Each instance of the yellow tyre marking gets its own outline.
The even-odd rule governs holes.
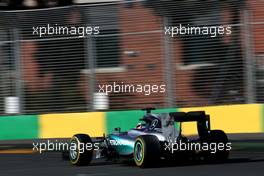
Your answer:
[[[137,166],[141,166],[144,160],[144,156],[145,158],[144,153],[145,149],[144,148],[144,143],[141,138],[139,138],[135,141],[140,141],[141,142],[142,150],[142,158],[140,162],[138,162],[135,158],[135,161],[137,165]]]
[[[76,147],[77,151],[78,149],[77,155],[77,159],[73,162],[71,159],[70,162],[74,165],[79,161],[80,155],[78,147],[80,143],[80,142],[76,136],[73,136],[71,140],[71,141],[76,140],[78,144]],[[71,143],[70,141],[70,145],[71,147]]]

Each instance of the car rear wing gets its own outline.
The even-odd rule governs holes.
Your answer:
[[[183,122],[200,121],[205,121],[209,120],[210,116],[205,113],[205,111],[192,111],[190,112],[172,112],[168,114],[172,117],[173,117],[175,122]]]
[[[181,122],[179,123],[186,122],[197,122],[197,129],[200,136],[201,137],[205,135],[210,129],[210,116],[205,113],[205,111],[193,111],[189,112],[172,112],[168,114],[173,118],[175,122]]]

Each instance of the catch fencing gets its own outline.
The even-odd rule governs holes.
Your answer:
[[[264,32],[264,4],[261,0],[251,1],[196,1],[191,4],[187,1],[176,2],[172,1],[155,1],[147,0],[138,2],[133,1],[79,5],[46,9],[7,11],[0,11],[0,114],[31,114],[65,112],[97,111],[102,110],[138,109],[146,107],[166,108],[173,107],[188,107],[233,104],[264,103]]]

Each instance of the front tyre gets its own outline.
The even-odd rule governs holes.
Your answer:
[[[83,134],[75,134],[71,139],[70,143],[69,158],[72,165],[81,166],[87,165],[90,164],[91,161],[93,156],[93,148],[89,150],[86,149],[87,144],[88,145],[92,145],[92,141],[89,135]]]
[[[152,135],[141,135],[143,136],[139,136],[135,141],[134,148],[134,160],[137,166],[142,167],[140,168],[150,167],[155,165],[158,164],[159,160],[160,160],[161,146],[159,141],[157,137]]]

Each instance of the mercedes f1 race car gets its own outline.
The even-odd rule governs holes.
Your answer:
[[[198,158],[204,161],[215,162],[222,162],[228,159],[229,151],[231,147],[226,134],[220,130],[210,130],[210,117],[203,111],[187,112],[173,112],[156,114],[150,113],[155,108],[143,109],[147,112],[140,120],[140,122],[132,129],[123,133],[120,128],[115,128],[114,131],[106,136],[92,139],[88,134],[77,134],[73,136],[70,142],[70,149],[66,152],[71,163],[78,166],[84,165],[88,165],[93,159],[104,158],[107,160],[117,160],[122,158],[126,158],[134,161],[136,165],[142,168],[147,167],[152,167],[158,164],[164,160],[172,161],[193,160]],[[197,122],[197,126],[198,136],[188,138],[182,134],[182,122]]]

